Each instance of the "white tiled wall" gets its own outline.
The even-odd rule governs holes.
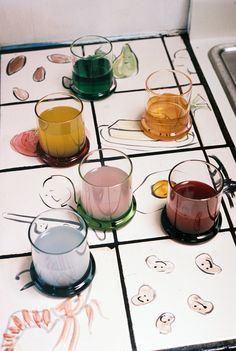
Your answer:
[[[88,1],[76,0],[42,0],[38,1],[26,0],[0,0],[0,46],[28,43],[43,42],[52,42],[70,41],[82,35],[89,34],[99,34],[105,36],[143,35],[153,33],[166,33],[185,30],[187,26],[187,21],[190,0],[121,0],[117,1],[113,0],[92,0]]]

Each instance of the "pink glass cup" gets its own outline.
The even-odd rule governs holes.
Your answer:
[[[120,227],[132,218],[135,212],[134,200],[132,194],[132,172],[133,168],[132,163],[128,156],[118,150],[107,148],[103,148],[92,151],[84,157],[79,166],[79,174],[81,181],[81,187],[80,198],[78,206],[78,211],[87,222],[88,225],[96,229],[106,230]]]

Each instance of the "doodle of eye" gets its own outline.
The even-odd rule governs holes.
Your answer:
[[[136,295],[132,297],[131,302],[136,306],[144,305],[149,303],[153,301],[156,296],[155,291],[148,285],[142,285],[139,289],[137,294]]]
[[[222,270],[222,268],[214,263],[211,256],[209,254],[203,253],[202,253],[195,258],[195,262],[198,268],[202,271],[208,274],[212,274],[213,275],[221,272]]]
[[[145,261],[149,268],[155,270],[159,272],[170,273],[172,272],[174,268],[174,264],[173,263],[169,261],[165,261],[161,260],[154,255],[153,255],[146,257]]]
[[[172,331],[171,324],[175,321],[175,317],[172,313],[168,312],[163,312],[158,318],[156,322],[156,326],[161,334],[167,334],[171,332]]]
[[[37,220],[34,224],[35,226],[35,231],[37,234],[41,234],[41,233],[45,232],[48,227],[48,223],[41,221],[38,222]]]
[[[188,299],[188,304],[190,308],[194,311],[204,315],[210,313],[214,309],[214,305],[211,302],[202,300],[201,297],[195,294],[191,295],[190,295]]]

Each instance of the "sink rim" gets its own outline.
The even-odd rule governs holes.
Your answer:
[[[210,49],[208,53],[208,56],[213,67],[224,90],[227,96],[233,110],[236,115],[236,87],[232,78],[228,70],[222,57],[222,52],[236,51],[236,44],[234,41],[233,43],[221,44],[215,46]]]

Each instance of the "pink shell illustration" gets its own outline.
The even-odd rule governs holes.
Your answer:
[[[21,70],[25,65],[26,61],[26,57],[24,55],[20,55],[13,58],[8,62],[8,64],[6,70],[7,75],[11,75]]]
[[[36,82],[40,82],[44,80],[46,75],[46,71],[44,67],[42,66],[40,67],[39,67],[34,71],[33,76],[33,80]]]
[[[27,100],[29,98],[29,94],[26,90],[16,87],[14,87],[13,90],[13,94],[18,100],[23,101]]]
[[[65,63],[70,63],[71,61],[71,57],[69,55],[61,54],[52,54],[47,56],[48,60],[53,63],[60,63],[58,64]]]
[[[29,130],[16,135],[11,139],[10,143],[13,149],[18,152],[24,155],[29,156],[33,156],[31,157],[37,156],[37,146],[38,140],[37,131],[35,130]]]

